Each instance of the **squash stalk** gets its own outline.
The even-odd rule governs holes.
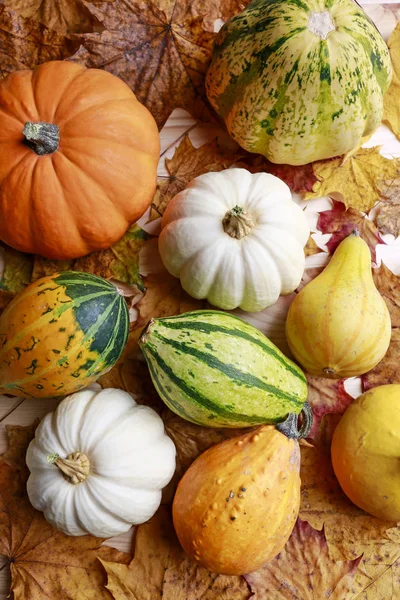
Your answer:
[[[239,206],[235,206],[235,207],[228,211],[225,215],[222,222],[224,230],[230,236],[239,240],[248,235],[253,227],[254,227],[254,223],[250,215],[243,210],[243,208]]]
[[[287,437],[293,439],[297,439],[306,438],[309,434],[311,430],[313,421],[313,413],[309,402],[304,403],[301,413],[303,420],[302,425],[298,428],[298,419],[299,415],[292,413],[289,414],[286,420],[276,425],[276,429],[282,433]]]
[[[25,144],[38,155],[41,156],[54,153],[58,149],[60,140],[59,133],[59,129],[57,125],[44,122],[32,123],[34,122],[26,122],[24,126],[23,133],[25,137]]]
[[[61,471],[65,479],[74,485],[84,482],[87,478],[90,472],[90,462],[86,454],[78,452],[75,452],[68,455],[66,458],[62,458],[55,454],[48,457],[49,462],[56,465]]]

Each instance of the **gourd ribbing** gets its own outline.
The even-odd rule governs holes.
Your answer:
[[[40,156],[53,153],[58,149],[60,140],[59,135],[59,129],[57,125],[43,122],[34,123],[29,121],[24,124],[23,134],[25,137],[25,142],[27,146]]]
[[[236,206],[230,210],[226,213],[222,222],[223,226],[225,232],[232,237],[240,240],[241,239],[250,233],[251,229],[254,227],[254,223],[250,215],[244,211],[242,207]]]

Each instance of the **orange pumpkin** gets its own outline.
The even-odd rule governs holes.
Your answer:
[[[156,172],[159,155],[159,137],[156,124],[150,112],[142,105],[124,82],[106,71],[89,69],[69,61],[53,61],[41,65],[32,71],[28,70],[13,72],[0,82],[0,238],[8,244],[22,251],[40,254],[53,259],[66,259],[75,258],[110,246],[122,237],[129,226],[142,215],[151,202],[156,184]]]

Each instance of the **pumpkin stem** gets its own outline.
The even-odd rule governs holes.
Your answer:
[[[250,215],[245,212],[242,207],[236,206],[228,211],[225,215],[222,222],[224,230],[227,234],[234,238],[239,239],[244,237],[249,234],[251,230],[254,227],[254,223]]]
[[[324,40],[328,37],[329,33],[336,30],[336,28],[331,16],[328,10],[318,12],[311,12],[307,26],[308,30]]]
[[[90,463],[86,454],[78,452],[75,452],[70,454],[64,459],[55,454],[48,457],[49,462],[56,465],[62,472],[65,479],[74,485],[84,482],[87,478],[90,472]]]
[[[43,122],[34,123],[32,122],[26,122],[24,126],[23,133],[25,137],[25,144],[38,155],[40,156],[53,153],[58,149],[60,140],[59,135],[59,129],[57,125]]]
[[[294,439],[306,438],[309,434],[313,423],[313,415],[311,407],[308,402],[305,402],[302,409],[301,413],[303,417],[303,422],[299,430],[298,427],[298,415],[290,412],[286,420],[276,425],[276,429],[285,435],[286,437]]]

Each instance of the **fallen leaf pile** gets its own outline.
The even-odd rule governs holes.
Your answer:
[[[24,254],[0,243],[0,311],[29,283],[42,276],[69,269],[91,272],[118,283],[131,307],[131,333],[122,358],[115,367],[98,381],[104,387],[117,387],[131,392],[139,403],[150,405],[160,414],[177,450],[177,466],[174,478],[163,494],[163,504],[152,520],[138,528],[133,556],[102,545],[102,540],[91,537],[70,538],[54,530],[29,504],[24,487],[28,474],[23,457],[36,427],[7,426],[9,448],[0,458],[0,554],[4,555],[11,572],[11,587],[15,600],[111,600],[266,600],[400,600],[400,526],[373,518],[352,504],[341,491],[330,463],[330,444],[336,424],[352,400],[343,381],[308,377],[309,399],[315,415],[309,441],[301,444],[301,514],[287,546],[273,561],[246,577],[230,577],[213,574],[190,560],[181,549],[172,527],[170,504],[179,479],[197,457],[210,446],[237,434],[237,430],[210,429],[184,421],[166,408],[157,394],[138,348],[138,338],[149,319],[207,307],[208,303],[188,297],[177,280],[165,270],[158,254],[156,237],[147,233],[156,229],[141,220],[113,247],[73,261],[52,261]],[[204,78],[211,55],[217,19],[225,20],[244,9],[248,0],[6,0],[0,3],[0,78],[17,69],[30,68],[48,60],[67,59],[109,71],[123,79],[152,113],[160,129],[175,108],[184,108],[198,121],[219,122],[205,97]],[[347,155],[299,167],[269,164],[262,156],[248,154],[231,141],[227,143],[224,135],[197,147],[186,134],[165,163],[167,175],[159,178],[148,221],[161,218],[171,198],[199,174],[239,166],[253,172],[266,171],[283,179],[293,191],[308,201],[328,195],[332,207],[320,212],[316,226],[305,247],[307,257],[322,252],[318,240],[319,234],[330,234],[325,247],[329,255],[354,228],[368,244],[374,265],[373,278],[389,309],[393,328],[389,351],[376,368],[362,377],[363,391],[385,383],[400,383],[400,277],[379,261],[378,245],[385,244],[384,234],[400,234],[400,159],[384,158],[379,147],[357,148]],[[384,120],[400,140],[400,23],[388,41],[395,74],[386,98]],[[257,316],[240,314],[258,326],[275,315],[273,306]],[[306,269],[301,286],[316,276],[322,268]]]

